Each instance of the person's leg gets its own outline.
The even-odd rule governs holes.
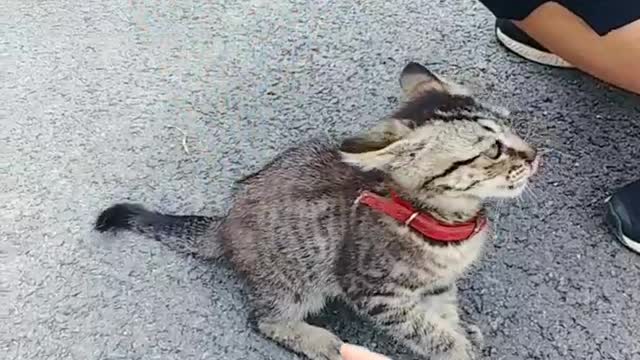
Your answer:
[[[567,6],[543,0],[526,0],[515,2],[507,0],[479,0],[498,17],[496,24],[496,34],[501,43],[511,50],[530,60],[549,65],[563,67],[576,67],[585,72],[608,83],[635,93],[640,93],[640,3],[617,0],[602,1],[558,0]]]
[[[546,48],[579,69],[595,77],[626,90],[640,94],[640,19],[630,23],[601,36],[581,18],[566,8],[554,2],[547,2],[536,9],[523,20],[513,23]]]

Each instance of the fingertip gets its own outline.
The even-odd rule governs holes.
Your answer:
[[[387,357],[373,352],[372,352],[366,348],[359,346],[345,343],[341,346],[340,351],[341,355],[343,356],[344,360],[392,360]]]

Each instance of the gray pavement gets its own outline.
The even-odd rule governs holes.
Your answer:
[[[231,1],[3,0],[0,4],[0,220],[2,295],[0,337],[0,359],[294,359],[292,355],[253,333],[246,324],[246,309],[238,283],[228,270],[203,266],[139,237],[103,238],[90,231],[93,219],[104,206],[128,198],[168,212],[220,213],[226,210],[231,182],[264,163],[285,146],[318,133],[341,135],[360,130],[393,109],[398,93],[397,74],[407,60],[429,63],[432,69],[473,87],[485,99],[507,105],[523,119],[516,126],[547,153],[532,196],[496,207],[497,236],[483,260],[461,284],[464,307],[484,331],[488,345],[486,359],[640,359],[640,258],[617,244],[604,227],[602,202],[611,190],[639,176],[640,99],[609,88],[577,72],[549,69],[523,62],[499,47],[492,35],[492,18],[476,1],[292,1]],[[413,357],[337,304],[314,321],[326,324],[346,339],[406,360]],[[180,131],[169,126],[179,127],[189,135],[185,152]]]

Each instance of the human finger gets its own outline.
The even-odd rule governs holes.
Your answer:
[[[363,347],[349,344],[345,344],[341,347],[340,352],[344,360],[391,360],[391,359],[381,354],[375,353]]]

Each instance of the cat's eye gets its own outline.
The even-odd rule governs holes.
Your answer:
[[[484,155],[494,160],[498,159],[502,154],[503,150],[503,146],[501,142],[500,141],[496,141],[489,149],[484,152]]]

